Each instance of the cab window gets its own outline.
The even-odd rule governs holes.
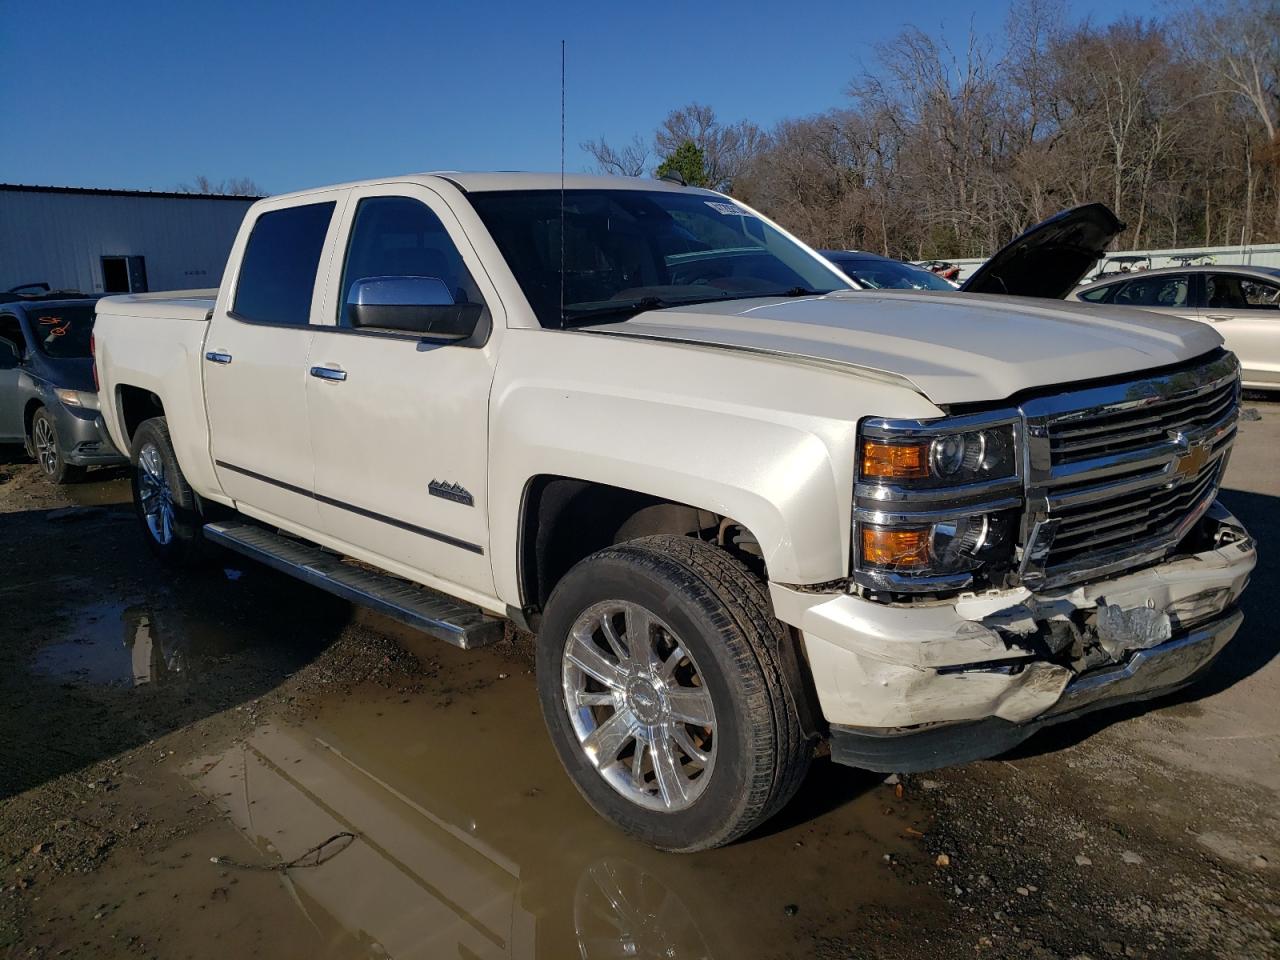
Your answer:
[[[327,202],[293,207],[267,212],[259,216],[253,227],[242,259],[232,312],[240,320],[262,324],[301,326],[308,324],[317,270],[335,203]]]
[[[483,304],[483,299],[458,250],[439,218],[423,202],[407,197],[370,197],[360,201],[356,211],[343,272],[340,301],[339,325],[351,328],[351,293],[357,281],[377,278],[409,278],[438,280],[455,305]]]
[[[1118,305],[1173,308],[1186,306],[1188,301],[1189,280],[1187,275],[1160,275],[1142,277],[1128,281],[1118,290],[1112,302]]]

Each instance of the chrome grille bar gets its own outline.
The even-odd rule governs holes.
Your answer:
[[[1027,509],[1022,528],[1022,579],[1035,589],[1073,584],[1158,560],[1172,550],[1214,501],[1234,438],[1239,404],[1239,367],[1234,355],[1221,352],[1208,360],[1140,380],[1025,401],[1021,406],[1027,441]]]

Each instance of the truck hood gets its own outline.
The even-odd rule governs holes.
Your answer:
[[[1012,297],[941,292],[882,291],[842,291],[808,298],[735,300],[649,311],[624,322],[581,328],[592,334],[676,342],[848,366],[904,379],[936,405],[999,401],[1027,389],[1137,372],[1194,358],[1221,345],[1221,338],[1207,325],[1121,308]]]

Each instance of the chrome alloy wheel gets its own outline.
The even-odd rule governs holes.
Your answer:
[[[55,433],[50,422],[46,417],[42,416],[36,419],[33,428],[33,442],[35,447],[37,459],[44,472],[51,477],[56,477],[58,466],[58,456]]]
[[[160,545],[168,545],[173,539],[174,510],[171,490],[160,451],[155,445],[148,443],[141,450],[138,457],[137,472],[138,486],[142,512],[149,532]]]
[[[713,701],[693,658],[669,627],[641,606],[627,601],[604,601],[587,608],[574,623],[565,644],[562,676],[563,698],[573,729],[587,758],[615,791],[646,809],[669,812],[687,809],[698,799],[710,781],[716,753],[716,721]]]

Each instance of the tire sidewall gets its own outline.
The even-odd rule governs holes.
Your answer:
[[[176,458],[164,418],[153,418],[140,425],[135,434],[130,458],[131,468],[131,487],[135,512],[143,535],[153,552],[167,562],[182,564],[195,562],[202,539],[202,523],[197,499],[187,483]],[[174,507],[173,536],[169,543],[163,545],[151,533],[142,507],[139,479],[139,459],[142,451],[147,445],[155,446],[162,460]]]
[[[565,576],[551,597],[538,639],[536,676],[543,715],[560,759],[585,799],[603,816],[654,846],[669,850],[693,849],[715,844],[703,841],[727,833],[741,816],[750,788],[751,718],[744,698],[732,682],[722,633],[733,621],[717,625],[693,596],[701,584],[686,570],[687,583],[675,583],[614,554],[585,560]],[[585,756],[569,718],[562,693],[564,644],[573,623],[587,606],[605,600],[625,600],[640,604],[664,622],[691,654],[710,693],[716,715],[716,757],[709,784],[689,809],[671,813],[641,808],[611,787]]]
[[[31,431],[31,451],[44,477],[55,484],[63,483],[68,478],[69,468],[63,455],[56,422],[47,407],[41,406],[33,413]],[[56,462],[55,471],[49,474],[40,459],[40,452],[36,440],[37,424],[42,421],[47,422],[53,439]]]

